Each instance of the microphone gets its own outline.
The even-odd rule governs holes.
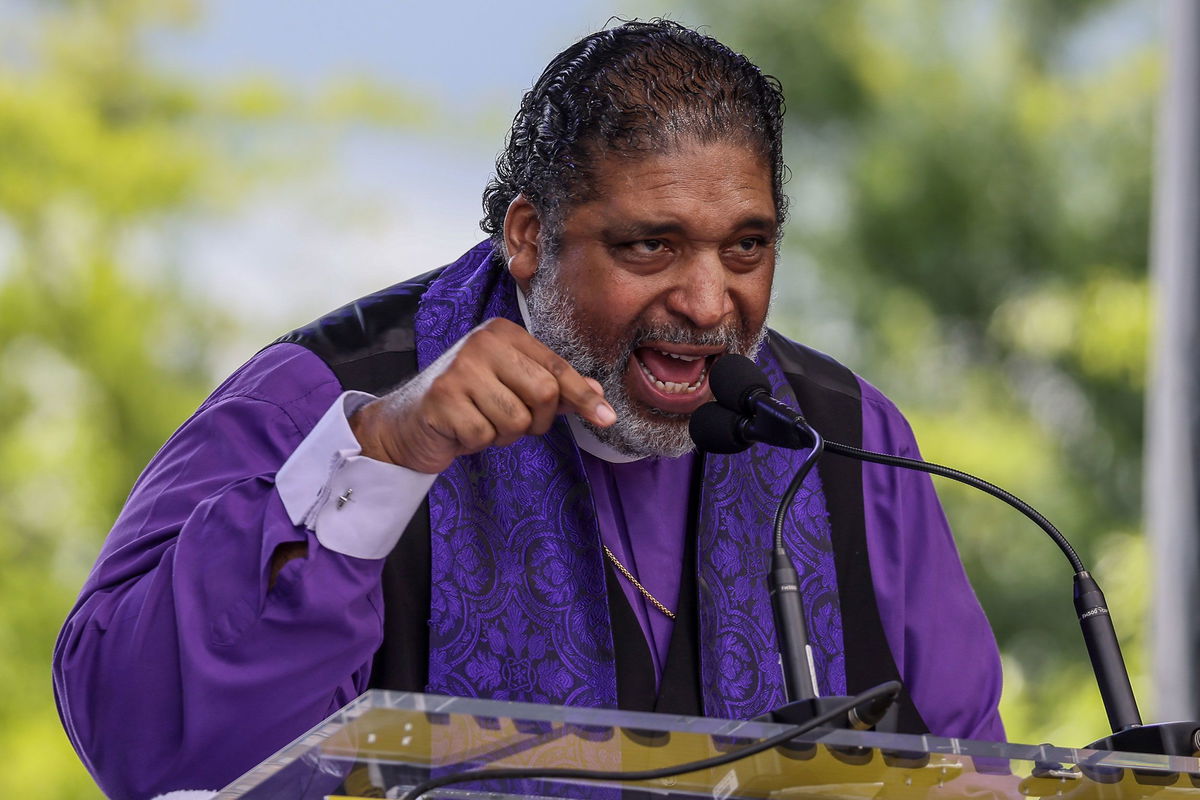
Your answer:
[[[822,440],[798,412],[770,395],[770,383],[755,364],[743,356],[731,354],[718,359],[710,373],[710,384],[717,401],[695,411],[688,429],[699,449],[722,453],[738,453],[757,441],[794,449],[810,447],[814,439],[832,453],[865,461],[920,471],[952,479],[981,490],[1013,506],[1040,527],[1055,541],[1074,569],[1074,603],[1088,654],[1113,734],[1087,746],[1091,749],[1189,755],[1200,749],[1200,722],[1188,721],[1143,725],[1104,595],[1067,539],[1050,521],[1018,497],[997,486],[962,471],[929,462],[865,450],[836,442]]]
[[[756,400],[764,396],[771,397],[771,386],[765,375],[752,360],[743,355],[731,353],[718,358],[710,369],[710,386],[718,403],[729,409],[752,415],[756,410]]]
[[[780,538],[782,514],[820,451],[813,450],[780,504],[768,575],[768,585],[780,648],[780,660],[784,678],[787,704],[768,713],[762,718],[779,723],[798,724],[822,714],[843,698],[821,697],[817,695],[815,669],[805,621],[797,571]],[[690,417],[689,434],[699,449],[711,453],[732,454],[744,451],[756,441],[768,441],[779,436],[756,431],[750,417],[730,410],[716,401],[700,406]],[[900,685],[894,682],[894,691],[873,702],[871,706],[857,707],[839,721],[840,726],[856,730],[870,729],[885,719],[899,695]],[[750,391],[721,394],[724,398],[753,405],[759,397],[769,396],[769,385],[764,380]],[[782,434],[792,447],[814,446],[813,437],[794,424]],[[745,376],[746,370],[737,366],[738,373]],[[718,360],[717,365],[731,357],[725,356]],[[803,423],[803,418],[796,414],[799,422]]]
[[[706,452],[721,454],[732,454],[741,452],[749,448],[756,440],[749,434],[750,418],[726,408],[717,402],[710,402],[701,406],[692,413],[689,422],[689,435],[699,449]]]
[[[782,497],[776,513],[769,570],[767,580],[779,646],[787,705],[770,713],[774,721],[797,722],[817,716],[843,698],[822,698],[818,696],[816,673],[805,620],[798,573],[783,541],[783,528],[786,511],[804,479],[824,450],[821,439],[797,413],[771,396],[769,382],[753,363],[743,356],[723,356],[714,364],[710,373],[710,384],[720,400],[698,408],[689,421],[689,433],[698,445],[711,452],[734,453],[745,450],[753,440],[763,438],[792,440],[800,429],[808,432],[812,449]],[[724,407],[733,406],[761,421],[762,431],[754,431],[750,418]],[[864,724],[859,716],[853,715],[843,722],[853,727]],[[892,705],[889,699],[880,715]]]
[[[730,410],[717,402],[710,402],[699,407],[691,416],[689,423],[689,435],[700,450],[711,453],[732,454],[744,451],[757,442],[793,449],[805,449],[815,445],[815,439],[805,420],[798,412],[780,403],[784,408],[789,410],[797,421],[780,431],[780,417],[776,415],[750,416]],[[826,442],[826,446],[833,446],[833,442]]]
[[[718,359],[710,369],[709,383],[717,402],[703,405],[693,413],[689,422],[689,434],[700,449],[715,453],[734,453],[743,451],[757,441],[793,449],[804,449],[814,446],[818,437],[801,414],[772,395],[769,381],[753,361],[739,354],[728,354]]]
[[[771,393],[771,386],[763,372],[748,358],[739,354],[728,354],[716,360],[710,370],[709,382],[718,404],[725,408],[749,417],[749,426],[743,435],[755,441],[763,441],[795,449],[812,447],[816,438],[805,433],[813,431],[799,412],[774,397]]]
[[[783,542],[782,530],[786,511],[804,479],[822,453],[825,444],[797,412],[771,396],[769,382],[752,362],[741,356],[723,356],[710,371],[710,384],[724,401],[749,410],[766,409],[752,417],[725,408],[720,401],[708,403],[694,411],[689,421],[689,434],[700,449],[713,453],[731,454],[744,451],[756,441],[784,440],[793,448],[812,448],[783,496],[776,514],[767,580],[778,639],[787,703],[760,718],[779,723],[797,724],[822,715],[847,698],[818,696],[817,681],[795,566]],[[893,691],[868,706],[857,707],[838,721],[839,726],[859,730],[873,728],[890,717],[901,687],[894,681]],[[720,376],[712,383],[711,375]]]

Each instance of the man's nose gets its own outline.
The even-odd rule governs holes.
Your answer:
[[[677,280],[668,297],[668,310],[686,318],[698,328],[711,328],[716,326],[734,309],[728,282],[729,274],[717,252],[700,252],[695,255],[678,271]]]

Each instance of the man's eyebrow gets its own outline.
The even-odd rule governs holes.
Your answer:
[[[769,218],[758,216],[752,216],[742,220],[739,224],[735,226],[735,230],[751,230],[774,233],[778,227],[777,221],[773,218]]]
[[[604,238],[615,241],[645,239],[672,234],[678,235],[684,233],[684,227],[681,223],[672,222],[632,221],[604,228],[601,233]]]
[[[600,232],[603,237],[612,241],[647,239],[668,235],[682,235],[686,233],[685,226],[679,222],[632,221],[607,227]],[[742,219],[730,228],[734,231],[752,231],[774,233],[778,227],[775,219],[755,215]]]

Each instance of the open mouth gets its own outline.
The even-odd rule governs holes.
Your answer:
[[[720,353],[714,352],[712,348],[698,348],[679,345],[662,345],[637,348],[631,359],[631,371],[635,373],[634,390],[645,403],[664,411],[679,413],[691,413],[707,396],[707,379],[711,364]]]

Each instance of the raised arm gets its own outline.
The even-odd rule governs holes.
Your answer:
[[[69,738],[103,789],[114,797],[141,797],[176,788],[219,788],[365,690],[373,656],[382,641],[382,565],[437,475],[455,456],[544,432],[558,411],[577,410],[603,425],[614,418],[597,384],[582,377],[519,326],[502,319],[482,324],[404,387],[380,399],[346,394],[324,363],[305,348],[288,344],[270,347],[228,379],[166,443],[137,482],[58,640],[54,665],[55,691]]]

